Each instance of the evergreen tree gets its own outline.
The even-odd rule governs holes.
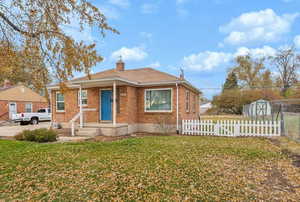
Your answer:
[[[223,91],[226,90],[230,89],[234,89],[238,88],[238,82],[236,74],[232,71],[227,75],[227,76],[226,80],[223,86]]]

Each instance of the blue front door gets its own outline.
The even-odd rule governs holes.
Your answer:
[[[101,93],[101,104],[100,102],[101,108],[101,120],[106,121],[111,121],[112,119],[112,102],[111,104],[112,98],[112,91],[110,90],[102,90]]]

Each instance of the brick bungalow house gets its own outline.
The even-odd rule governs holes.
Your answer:
[[[18,113],[29,112],[35,112],[40,108],[44,108],[48,107],[48,103],[45,97],[40,96],[40,95],[29,88],[21,84],[19,85],[11,85],[11,83],[7,80],[5,80],[4,83],[3,87],[0,87],[0,121],[7,121],[11,118],[12,114]]]
[[[87,131],[87,128],[96,128],[98,132],[104,135],[122,135],[137,132],[162,132],[160,127],[163,123],[171,127],[174,132],[179,130],[180,121],[183,119],[194,119],[198,118],[199,110],[199,99],[200,91],[183,78],[182,74],[180,78],[151,68],[130,69],[126,70],[124,62],[120,60],[116,64],[116,68],[90,75],[90,77],[83,77],[72,80],[67,83],[68,89],[62,93],[58,85],[47,86],[51,93],[52,122],[60,123],[65,127],[72,128],[72,135],[77,134],[75,129],[77,121],[79,124],[79,129],[78,134],[84,134],[83,131]]]

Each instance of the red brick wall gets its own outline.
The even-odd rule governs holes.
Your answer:
[[[117,123],[127,123],[131,124],[136,123],[155,123],[164,115],[170,118],[170,122],[176,124],[176,86],[172,86],[163,86],[147,87],[139,88],[128,86],[118,86],[119,94],[118,96],[120,105],[119,107],[119,111],[117,114]],[[154,89],[156,88],[172,88],[172,112],[166,113],[162,113],[144,112],[144,95],[145,89]],[[56,112],[56,105],[55,101],[56,95],[56,91],[52,91],[52,98],[53,120],[57,122],[68,122],[79,112],[79,108],[77,99],[78,89],[73,90],[68,90],[65,94],[65,112]],[[185,107],[185,92],[187,89],[183,86],[179,86],[179,119],[194,119],[198,117],[199,111],[199,98],[197,98],[196,108],[197,109],[193,111],[194,96],[198,96],[194,92],[190,91],[190,112],[186,112]],[[88,105],[83,108],[92,108],[97,111],[91,112],[85,112],[84,118],[85,122],[99,122],[100,117],[99,114],[100,105],[99,107],[100,100],[99,94],[101,88],[87,88],[88,94]],[[105,87],[104,89],[113,89],[110,87]]]
[[[194,92],[188,89],[183,86],[180,86],[179,91],[179,118],[180,120],[185,119],[197,119],[199,114],[199,94],[197,94]],[[186,91],[189,91],[190,93],[189,111],[186,110]],[[195,96],[196,98],[196,104],[195,101]],[[195,106],[196,108],[194,111]],[[194,104],[195,102],[195,105]]]
[[[52,113],[53,119],[53,121],[58,122],[69,122],[78,112],[79,114],[78,93],[78,89],[71,89],[64,92],[65,106],[65,111],[63,112],[57,112],[56,109],[56,92],[58,91],[52,91],[51,96],[51,102],[53,114]],[[83,108],[95,109],[95,111],[87,112],[84,113],[84,121],[87,122],[98,122],[99,112],[99,88],[91,88],[87,89],[83,89],[83,90],[87,90],[88,100],[88,104],[87,106],[83,106]]]
[[[46,108],[48,107],[48,103],[40,102],[29,102],[11,101],[0,101],[0,120],[8,120],[9,118],[9,105],[8,107],[9,102],[15,102],[17,105],[17,113],[24,113],[25,111],[25,104],[30,103],[32,103],[32,108],[33,112],[37,112],[38,109],[42,108]]]

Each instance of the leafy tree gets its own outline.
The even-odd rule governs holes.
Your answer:
[[[269,70],[267,70],[263,72],[261,76],[260,85],[260,86],[264,88],[268,88],[273,87],[274,83],[271,75],[271,71]]]
[[[264,58],[258,59],[254,59],[249,55],[245,55],[247,56],[238,56],[235,60],[236,64],[238,65],[231,70],[236,74],[239,81],[242,87],[254,88],[258,85],[260,81],[261,71],[265,68],[264,65]]]
[[[282,95],[286,96],[286,92],[287,93],[289,88],[296,83],[297,83],[298,79],[297,71],[299,70],[300,66],[300,55],[296,54],[294,48],[290,47],[288,48],[278,50],[276,56],[272,58],[272,61],[279,73],[279,77],[277,79],[277,84],[281,86],[282,90]]]
[[[62,83],[73,77],[74,72],[84,72],[89,75],[91,67],[102,61],[102,58],[95,49],[96,43],[87,43],[83,41],[76,41],[64,31],[64,28],[71,23],[75,19],[78,23],[80,27],[80,32],[89,27],[99,31],[104,38],[106,31],[119,32],[108,25],[106,18],[98,8],[85,0],[11,0],[9,1],[1,1],[0,6],[0,40],[5,41],[7,45],[7,52],[11,46],[20,46],[24,52],[22,56],[27,58],[27,61],[38,63],[37,61],[41,59],[42,65],[40,66],[35,65],[34,67],[28,66],[32,71],[47,72],[49,68],[51,74],[55,76]]]
[[[28,50],[23,50],[17,47],[7,46],[7,43],[2,41],[0,44],[0,85],[6,78],[13,84],[17,84],[21,82],[22,83],[38,92],[44,91],[43,92],[47,93],[46,87],[46,86],[51,80],[48,69],[44,67],[43,61],[36,53],[33,61],[33,57],[29,60],[26,56]],[[48,98],[48,96],[46,93],[46,97]]]
[[[223,86],[223,91],[226,90],[230,89],[234,89],[238,88],[238,82],[237,77],[235,73],[236,72],[230,71],[227,76],[226,80]]]

